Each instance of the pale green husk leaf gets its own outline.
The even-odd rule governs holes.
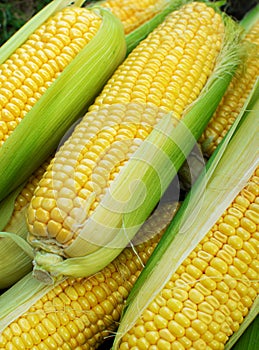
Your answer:
[[[26,207],[16,215],[14,222],[8,227],[12,232],[0,232],[0,289],[8,288],[9,287],[20,279],[30,271],[32,270],[33,251],[30,245],[26,242],[26,238],[28,233],[25,216]]]
[[[15,189],[10,195],[0,202],[0,231],[3,230],[9,221],[12,215],[14,209],[15,201],[17,197],[21,191],[24,185],[22,183],[22,185]]]

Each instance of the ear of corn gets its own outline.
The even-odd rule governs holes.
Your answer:
[[[243,25],[246,33],[244,40],[247,45],[247,57],[239,66],[229,86],[212,118],[199,141],[202,147],[203,152],[206,156],[210,156],[216,148],[231,126],[238,115],[242,107],[254,85],[257,77],[259,76],[259,5],[244,19]]]
[[[125,300],[137,278],[176,211],[177,203],[167,202],[162,202],[136,235],[139,241],[134,248],[127,247],[114,261],[97,274],[89,278],[79,279],[69,278],[54,287],[48,287],[47,289],[29,275],[0,297],[1,306],[0,311],[0,348],[8,349],[12,347],[21,349],[25,347],[30,348],[36,347],[40,349],[47,348],[58,349],[96,348],[117,326],[123,306]]]
[[[230,80],[237,61],[236,50],[239,45],[233,45],[232,40],[238,37],[234,23],[226,18],[226,28],[220,15],[211,8],[202,3],[191,3],[168,16],[166,21],[135,49],[118,69],[69,139],[60,149],[36,191],[28,211],[28,221],[30,233],[29,240],[32,245],[40,250],[36,252],[34,273],[52,283],[52,278],[62,275],[77,276],[95,273],[118,255],[150,213],[200,135],[222,96]],[[188,91],[182,79],[188,76],[190,67],[194,67],[188,85]],[[161,60],[149,58],[154,52],[162,54]],[[144,93],[145,83],[150,84],[150,92]],[[185,30],[182,21],[192,28],[192,32]],[[200,26],[199,18],[204,16],[204,24]],[[173,117],[165,116],[171,109]],[[186,46],[186,58],[183,48],[177,45]],[[182,118],[182,123],[172,123]],[[62,190],[57,197],[57,189]],[[210,45],[204,48],[205,41]],[[175,86],[179,88],[174,95]],[[147,191],[143,198],[143,189]],[[125,80],[125,87],[120,86]],[[131,197],[131,190],[136,194]],[[181,38],[185,32],[187,37]],[[205,36],[204,30],[209,31]],[[163,89],[162,82],[166,82]],[[132,182],[135,187],[130,188]],[[191,109],[186,111],[191,104]],[[109,117],[109,111],[113,112]]]
[[[201,349],[223,349],[224,345],[232,334],[237,331],[247,314],[250,321],[258,314],[258,229],[258,177],[259,173],[258,164],[258,123],[254,122],[259,109],[259,99],[252,110],[245,113],[238,128],[223,153],[215,152],[209,163],[207,174],[203,174],[197,181],[157,246],[145,268],[136,283],[127,301],[127,305],[116,336],[114,349],[130,349],[136,347],[147,349],[154,345],[166,349],[184,349],[190,347]]]
[[[23,240],[27,238],[28,231],[26,223],[26,216],[25,212],[32,197],[35,189],[39,181],[47,167],[48,162],[45,162],[42,166],[38,168],[28,180],[24,186],[21,186],[5,199],[1,202],[0,213],[0,254],[1,258],[0,265],[0,289],[8,288],[27,273],[32,270],[32,250],[28,250],[24,251],[24,247]],[[22,243],[22,247],[18,246]]]
[[[29,177],[57,147],[59,141],[65,132],[86,110],[125,55],[126,45],[122,26],[118,19],[108,11],[101,9],[65,8],[52,16],[20,47],[1,66],[1,79],[3,83],[0,91],[1,103],[1,125],[0,134],[1,138],[0,157],[0,200],[7,196],[11,191]]]

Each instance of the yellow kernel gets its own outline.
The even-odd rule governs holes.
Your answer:
[[[175,340],[175,336],[171,334],[172,333],[168,330],[170,329],[161,329],[160,331],[159,329],[159,334],[160,338],[164,339],[164,340],[169,342],[171,343]]]
[[[219,301],[213,296],[211,294],[210,296],[206,296],[205,298],[205,302],[206,301],[216,309],[218,309],[220,305]]]
[[[154,318],[154,322],[157,328],[160,329],[167,328],[168,322],[168,321],[159,315],[155,315]]]
[[[248,240],[250,238],[251,234],[246,230],[242,227],[241,226],[236,229],[236,234],[244,241]]]
[[[243,245],[243,240],[239,237],[240,236],[234,235],[228,238],[228,244],[234,248],[235,249],[242,249]]]
[[[159,332],[155,331],[148,331],[145,336],[146,338],[150,345],[151,344],[156,344],[160,337]]]
[[[203,245],[203,250],[208,253],[214,256],[218,252],[219,248],[213,243],[208,241],[209,242],[205,242]]]
[[[230,265],[228,269],[228,274],[234,278],[237,279],[242,277],[242,273],[235,267],[236,266]]]
[[[192,260],[192,264],[201,271],[204,272],[204,271],[208,265],[208,263],[200,258],[196,257]]]
[[[173,291],[173,294],[174,298],[180,301],[183,301],[188,299],[188,293],[185,291],[179,288],[175,288]]]
[[[198,289],[192,288],[189,292],[189,296],[190,300],[194,302],[196,304],[197,304],[201,303],[204,299],[204,295],[197,290]]]
[[[194,309],[188,307],[184,307],[182,310],[183,315],[187,317],[188,319],[193,320],[197,318],[197,311]]]
[[[209,290],[213,290],[216,289],[217,285],[215,281],[214,280],[210,278],[205,275],[204,274],[202,278],[201,278],[200,282],[203,286]]]
[[[202,273],[202,271],[198,269],[198,268],[191,264],[192,265],[187,265],[186,270],[186,272],[196,279],[199,279]]]
[[[178,312],[182,310],[183,306],[183,303],[179,300],[172,298],[167,301],[167,305],[171,311],[172,310],[174,312]]]
[[[138,349],[143,350],[147,350],[149,349],[149,345],[148,341],[144,338],[139,338],[141,339],[137,339],[136,345]]]
[[[198,311],[197,314],[198,315],[198,319],[206,324],[210,324],[212,321],[212,316],[208,314],[201,311]]]
[[[219,224],[219,230],[224,234],[228,236],[234,235],[235,233],[235,228],[232,226],[225,222]]]
[[[184,346],[184,349],[189,349],[192,345],[192,341],[185,336],[183,337],[182,337],[178,339],[180,343]]]
[[[198,340],[200,336],[200,335],[196,330],[191,327],[189,327],[185,330],[186,336],[186,337],[193,341]]]
[[[174,314],[175,313],[171,311],[170,308],[169,308],[165,306],[163,307],[161,307],[159,311],[159,314],[164,318],[168,320],[171,320],[173,318]]]
[[[191,325],[190,318],[189,318],[182,313],[179,312],[174,315],[174,320],[180,325],[185,328],[189,327]]]
[[[211,260],[210,265],[220,272],[224,274],[225,273],[228,271],[228,266],[226,262],[225,262],[221,259],[217,257],[216,257]]]
[[[171,344],[167,341],[163,339],[159,339],[157,343],[157,348],[163,350],[171,350],[172,348],[171,349]]]
[[[228,299],[228,294],[220,291],[221,290],[216,290],[212,292],[212,295],[221,303],[219,304],[224,304]]]
[[[251,256],[252,260],[255,259],[256,259],[257,255],[257,253],[255,249],[252,244],[248,242],[244,242],[243,245],[243,250],[244,250]]]
[[[203,339],[199,339],[193,342],[193,348],[199,350],[205,350],[207,349],[207,345],[205,341]]]
[[[174,320],[173,320],[168,323],[168,327],[167,327],[171,334],[177,338],[184,336],[185,332],[185,328],[183,327]]]
[[[223,276],[220,271],[217,270],[213,267],[212,266],[208,266],[205,271],[206,275],[212,279],[216,282],[220,282],[222,280]]]
[[[252,233],[256,231],[256,224],[252,221],[249,219],[245,217],[244,216],[241,220],[241,226],[250,233]]]

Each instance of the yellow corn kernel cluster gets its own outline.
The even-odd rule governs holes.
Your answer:
[[[210,122],[204,132],[199,141],[202,147],[203,153],[208,156],[211,155],[232,125],[240,112],[259,74],[259,21],[257,21],[250,30],[245,37],[245,41],[255,44],[254,50],[251,53],[247,58],[244,66],[240,66],[237,70],[226,92],[221,101]]]
[[[71,8],[67,7],[50,18],[31,35],[26,42],[13,53],[0,67],[0,148],[12,132],[21,121],[27,113],[40,98],[53,82],[78,53],[94,36],[97,32],[100,26],[102,21],[101,17],[85,8]]]
[[[180,350],[189,349],[208,350],[213,349],[217,350],[224,349],[224,345],[230,336],[237,330],[248,312],[259,292],[258,270],[259,236],[258,232],[259,216],[259,168],[257,168],[247,185],[238,195],[212,228],[173,275],[170,280],[143,312],[134,325],[123,337],[119,349],[123,350],[134,349],[147,349]]]
[[[0,348],[8,350],[37,349],[45,350],[54,349],[94,349],[117,327],[124,303],[132,287],[173,216],[177,207],[175,203],[164,203],[145,223],[139,232],[142,242],[133,249],[127,248],[111,263],[101,271],[90,278],[68,279],[59,284],[41,298],[26,312],[7,327],[0,336]]]
[[[107,0],[100,4],[100,6],[110,9],[112,13],[118,17],[121,21],[123,25],[125,34],[128,34],[137,28],[142,24],[148,21],[158,13],[166,6],[168,2],[164,0],[148,0],[140,1],[120,0],[122,1],[114,0]]]
[[[59,150],[36,190],[28,211],[28,222],[31,242],[38,237],[47,242],[56,242],[61,248],[70,245],[78,235],[87,220],[97,207],[112,182],[127,162],[131,155],[148,135],[165,113],[172,111],[175,118],[180,119],[185,108],[198,97],[213,69],[224,38],[224,26],[221,16],[205,4],[193,2],[170,14],[165,21],[150,34],[127,58],[114,74],[69,139]]]

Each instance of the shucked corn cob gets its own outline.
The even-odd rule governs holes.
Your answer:
[[[12,239],[3,237],[4,238],[0,238],[0,254],[1,258],[0,267],[0,289],[9,287],[21,278],[27,273],[32,270],[32,260]],[[37,169],[30,177],[15,199],[14,204],[11,209],[12,214],[8,222],[0,231],[7,232],[14,235],[16,234],[25,239],[26,239],[27,235],[26,216],[25,212],[36,188],[46,169],[49,162],[45,162],[42,166]],[[1,219],[0,224],[2,224]]]
[[[199,141],[202,147],[202,150],[205,155],[209,156],[211,155],[232,125],[242,108],[255,82],[259,75],[259,18],[256,23],[253,25],[245,36],[244,40],[255,45],[248,45],[248,56],[246,60],[237,70],[228,88],[212,118]]]
[[[173,13],[133,51],[115,73],[67,142],[61,147],[36,190],[28,211],[28,221],[30,233],[29,240],[33,246],[65,256],[81,256],[98,250],[99,245],[106,244],[112,238],[106,233],[108,225],[113,226],[109,213],[98,216],[98,209],[102,210],[101,204],[112,183],[127,163],[131,156],[166,112],[172,111],[176,120],[181,118],[186,108],[196,100],[212,72],[221,49],[225,32],[222,17],[211,8],[202,3],[192,2]],[[100,217],[104,221],[99,228],[94,228]],[[116,221],[115,228],[122,224]],[[100,244],[97,235],[102,235]],[[85,231],[88,236],[82,236]]]
[[[17,38],[11,39],[0,50],[0,119],[0,200],[28,178],[31,174],[56,148],[60,139],[66,131],[86,110],[125,55],[126,45],[122,26],[118,19],[109,12],[102,9],[93,9],[81,8],[74,5],[67,7],[67,0],[54,0],[53,4],[62,7],[57,12],[49,14],[49,18],[27,38],[27,32],[30,32],[30,21],[25,27],[21,34],[25,42],[14,50]],[[5,60],[8,51],[11,55]]]
[[[206,167],[206,174],[201,174],[161,239],[134,286],[125,305],[123,316],[120,322],[113,349],[217,349],[230,349],[226,342],[234,332],[231,344],[240,336],[240,329],[248,325],[258,313],[259,274],[258,267],[259,254],[258,233],[259,213],[258,208],[259,200],[259,169],[258,165],[259,145],[258,133],[259,125],[255,122],[259,109],[259,99],[255,104],[252,97],[247,107],[247,112],[242,112],[237,119],[243,118],[238,128],[234,125],[235,130],[230,141],[228,135]],[[253,97],[257,97],[259,85],[257,83]]]
[[[258,225],[259,221],[259,170],[258,166],[248,183],[207,234],[171,277],[165,286],[150,303],[136,323],[122,339],[119,349],[124,350],[141,348],[142,349],[172,349],[183,350],[188,348],[199,349],[224,349],[224,345],[231,334],[237,330],[248,312],[259,292],[259,285],[258,281],[259,247]]]
[[[79,279],[69,278],[50,290],[4,330],[0,336],[0,348],[17,350],[28,349],[96,349],[111,332],[116,329],[125,300],[131,288],[160,238],[173,216],[177,207],[175,203],[162,203],[140,230],[138,234],[142,242],[133,248],[127,248],[110,264],[97,274],[89,278]]]
[[[168,4],[168,0],[158,0],[138,1],[120,0],[122,1],[114,0],[105,0],[98,3],[98,4],[103,7],[108,9],[121,20],[124,28],[125,34],[128,34],[140,26],[140,25],[149,20],[164,9]]]

